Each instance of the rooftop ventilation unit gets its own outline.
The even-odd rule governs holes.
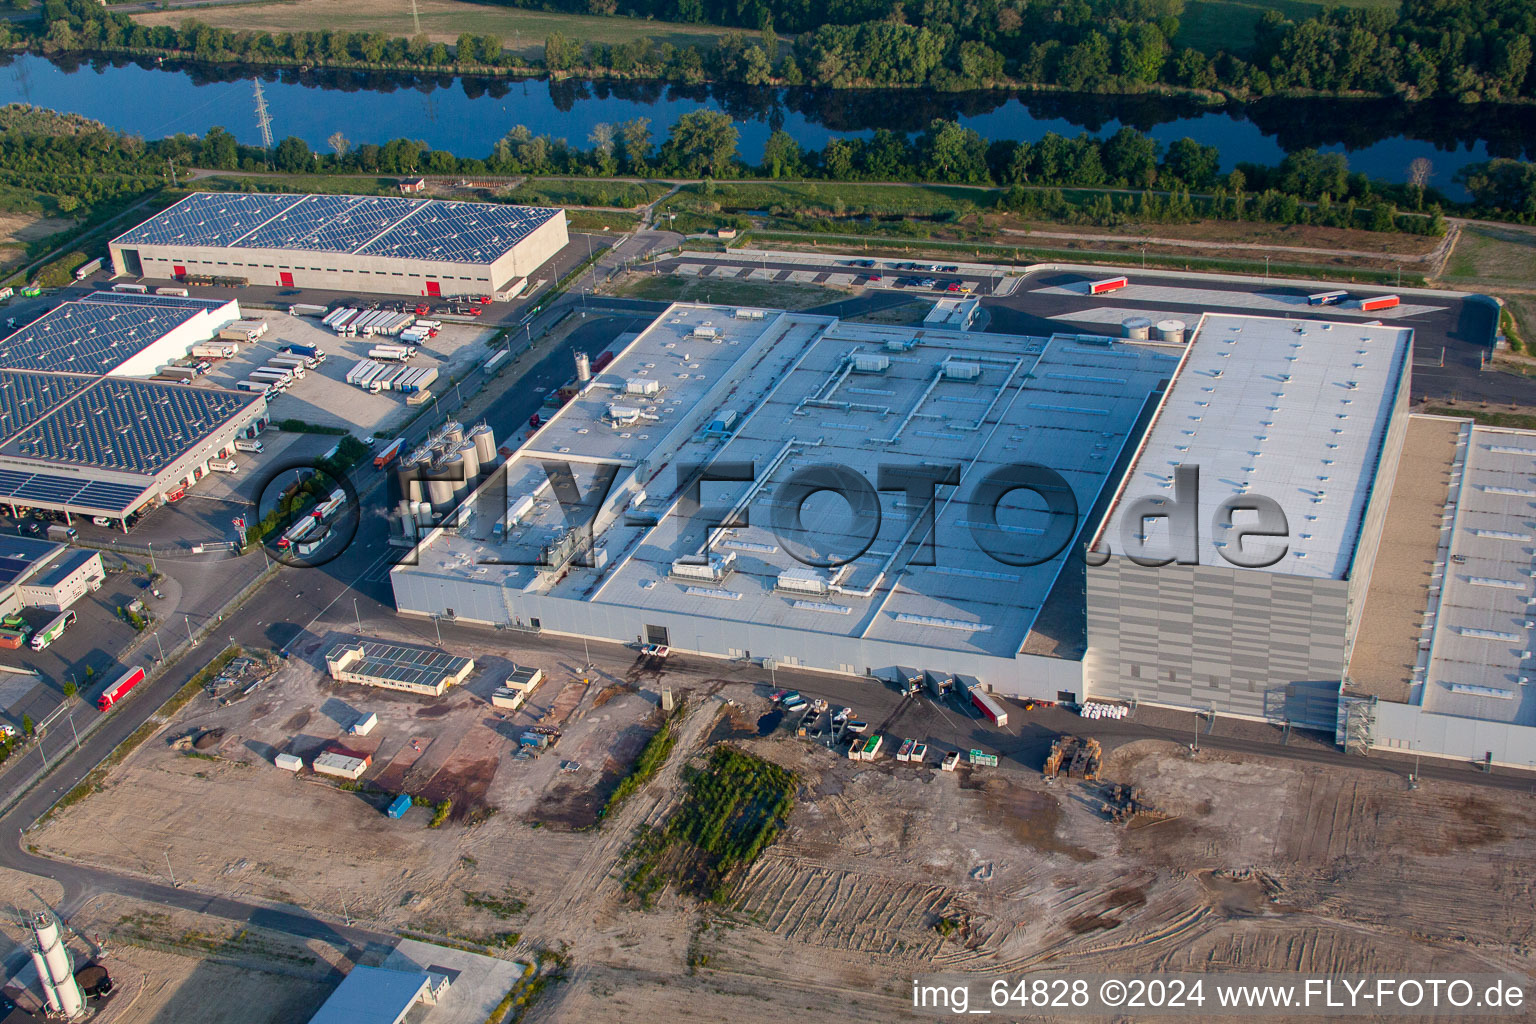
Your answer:
[[[885,355],[859,352],[852,356],[853,369],[858,372],[871,373],[883,372],[890,367],[890,358]]]

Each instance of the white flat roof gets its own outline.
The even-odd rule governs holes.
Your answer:
[[[1444,572],[1422,703],[1431,712],[1530,726],[1536,725],[1536,682],[1536,663],[1530,655],[1536,640],[1536,606],[1532,578],[1536,570],[1536,432],[1476,426],[1464,451],[1458,489],[1447,512],[1451,516],[1449,562],[1436,568]]]
[[[1084,517],[1099,497],[1146,402],[1177,365],[1177,349],[1066,335],[1045,338],[852,323],[800,313],[770,313],[762,320],[736,320],[728,308],[676,305],[615,360],[587,394],[568,403],[506,467],[506,482],[481,487],[466,531],[436,534],[419,553],[419,568],[397,568],[564,598],[679,613],[701,620],[775,625],[813,632],[1012,657],[1023,643],[1069,552],[1026,567],[999,562],[983,546],[1028,544],[1051,524],[1029,493],[1017,490],[1003,501],[994,521],[968,504],[977,482],[1005,465],[1037,463],[1062,475]],[[810,569],[790,555],[783,532],[771,528],[782,486],[793,472],[815,464],[843,467],[876,484],[883,466],[912,466],[958,465],[962,484],[939,489],[934,566],[910,565],[913,547],[902,542],[913,519],[900,490],[878,492],[879,527],[869,545],[839,573]],[[604,460],[623,463],[614,494],[633,481],[646,497],[614,503],[643,515],[602,522],[597,541],[607,565],[544,574],[528,563],[569,528],[541,463],[549,459],[568,461],[584,494]],[[699,498],[705,507],[743,505],[748,525],[714,533],[712,555],[734,558],[733,572],[723,580],[702,580],[674,571],[674,562],[703,552],[704,528],[679,507],[678,465],[707,461],[754,465],[756,482],[706,484]],[[804,505],[804,530],[790,538],[847,558],[852,524],[843,499],[822,494]],[[653,420],[617,425],[609,414],[613,383],[640,377],[666,384],[639,404]],[[817,572],[831,584],[823,594],[777,589],[785,571]],[[524,512],[501,539],[493,531],[503,503]],[[702,342],[685,336],[705,325],[722,336]],[[734,411],[738,418],[723,432],[707,428]]]
[[[1095,549],[1126,553],[1127,510],[1136,500],[1150,496],[1173,497],[1175,466],[1199,467],[1200,565],[1225,565],[1223,537],[1211,536],[1213,513],[1229,496],[1247,494],[1269,497],[1283,509],[1289,526],[1289,549],[1268,571],[1339,580],[1348,575],[1402,374],[1411,352],[1412,331],[1405,328],[1207,313],[1201,320],[1176,377],[1098,535]],[[1167,519],[1152,519],[1146,525],[1147,554],[1157,555],[1169,552]]]

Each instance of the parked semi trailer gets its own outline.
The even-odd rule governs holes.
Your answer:
[[[964,688],[972,704],[991,722],[1001,728],[1007,726],[1008,714],[1005,706],[986,691],[983,685],[973,677],[962,675],[956,675],[956,683]]]

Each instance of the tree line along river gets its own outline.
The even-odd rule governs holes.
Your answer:
[[[1210,106],[1188,98],[899,90],[842,91],[575,80],[507,80],[315,70],[261,73],[275,139],[296,135],[318,150],[338,130],[354,144],[409,137],[463,156],[483,156],[515,124],[585,147],[593,125],[647,117],[659,138],[681,114],[703,107],[730,113],[741,132],[741,156],[756,164],[769,133],[782,128],[808,149],[820,149],[832,138],[870,135],[877,127],[917,133],[933,118],[954,118],[989,139],[1037,140],[1047,134],[1108,136],[1125,124],[1148,133],[1165,145],[1184,136],[1220,149],[1224,171],[1241,162],[1275,164],[1288,152],[1310,147],[1347,153],[1351,169],[1390,182],[1403,182],[1410,162],[1423,156],[1433,164],[1431,184],[1457,200],[1467,195],[1453,180],[1461,167],[1497,156],[1529,159],[1536,155],[1536,108],[1413,104],[1390,100],[1280,100]],[[161,67],[122,61],[71,61],[16,54],[0,63],[0,103],[27,103],[90,117],[114,129],[153,138],[222,125],[244,143],[260,144],[250,69],[199,66]]]

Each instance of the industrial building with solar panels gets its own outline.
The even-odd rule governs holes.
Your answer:
[[[209,471],[209,461],[229,456],[236,438],[258,433],[267,423],[266,399],[260,394],[141,380],[241,316],[237,301],[136,294],[97,293],[62,305],[0,340],[0,504],[16,516],[29,509],[107,519],[124,526],[137,512],[177,498]]]
[[[563,210],[506,205],[370,196],[194,193],[110,242],[114,275],[179,281],[196,276],[242,279],[253,285],[419,296],[464,296],[513,292],[569,242]]]

